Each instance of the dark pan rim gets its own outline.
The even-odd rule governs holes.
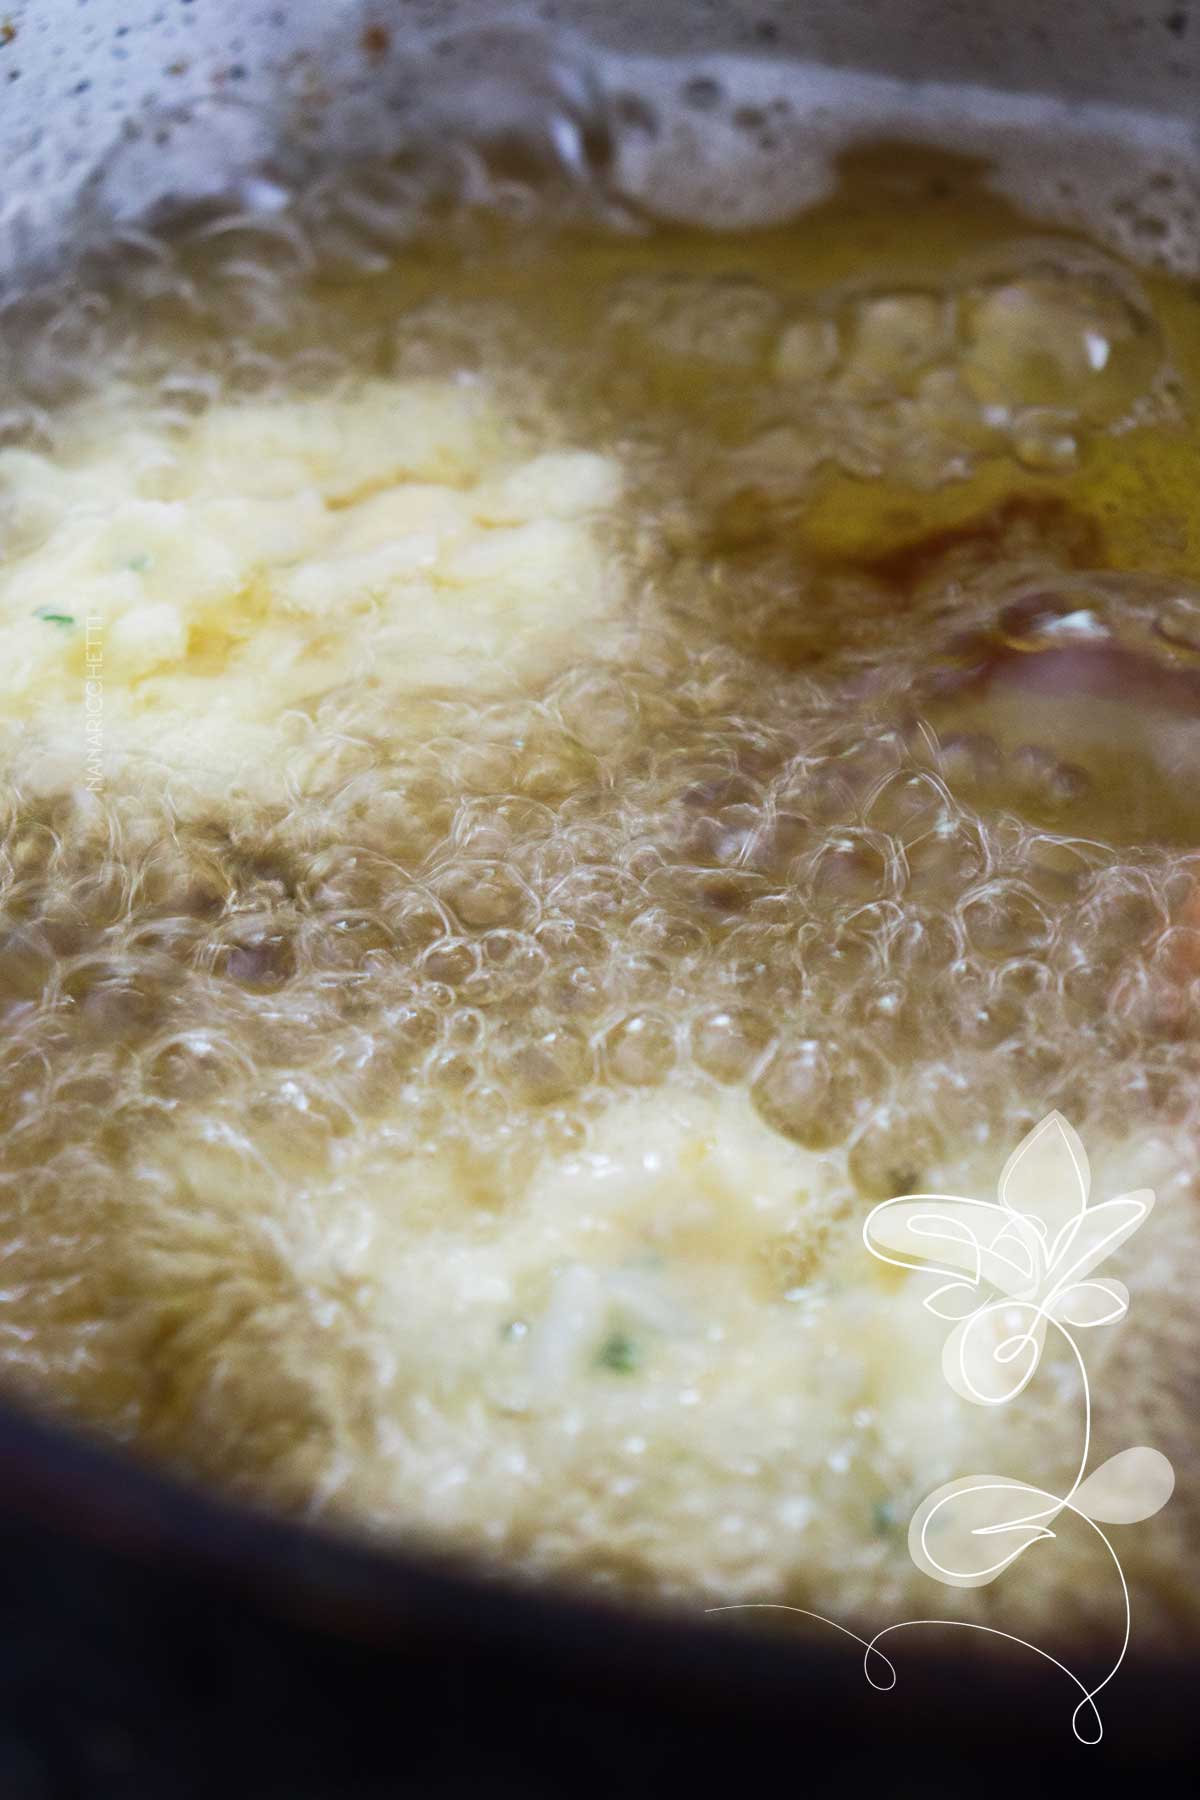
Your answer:
[[[1040,1743],[1050,1756],[1083,1754],[1069,1731],[1076,1692],[1033,1654],[973,1670],[964,1696],[964,1659],[948,1630],[889,1648],[898,1674],[894,1692],[876,1693],[864,1678],[861,1649],[839,1633],[768,1636],[734,1616],[655,1610],[488,1570],[467,1558],[396,1540],[383,1543],[276,1515],[183,1481],[92,1435],[6,1402],[0,1405],[0,1522],[22,1520],[48,1536],[94,1546],[142,1569],[200,1583],[226,1601],[311,1631],[358,1643],[385,1657],[390,1648],[456,1662],[467,1645],[476,1664],[494,1659],[552,1671],[556,1685],[671,1714],[685,1713],[757,1730],[785,1723],[831,1744],[837,1738],[897,1745],[980,1746],[999,1702],[1008,1721],[1018,1721],[1021,1755]],[[1136,1639],[1129,1659],[1104,1701],[1104,1760],[1172,1756],[1195,1739],[1195,1656],[1137,1656]]]

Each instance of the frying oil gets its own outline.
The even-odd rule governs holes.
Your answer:
[[[12,621],[50,536],[84,516],[45,495],[75,476],[94,514],[99,444],[140,445],[139,503],[188,507],[207,419],[370,402],[406,431],[419,393],[489,410],[468,455],[323,481],[321,527],[407,482],[413,530],[461,504],[498,530],[497,483],[532,469],[523,527],[551,507],[547,455],[607,472],[578,504],[536,644],[499,629],[467,681],[418,669],[408,636],[469,579],[397,590],[379,576],[312,625],[292,576],[307,552],[256,551],[204,614],[166,621],[149,660],[111,663],[105,782],[72,763],[75,665],[9,699],[1,961],[6,1277],[0,1361],[7,1384],[183,1470],[276,1505],[450,1540],[529,1571],[561,1571],[671,1597],[780,1598],[881,1622],[914,1591],[900,1520],[934,1484],[979,1465],[1048,1483],[1078,1452],[1068,1366],[1002,1422],[950,1396],[919,1291],[868,1267],[858,1234],[869,1203],[910,1188],[987,1193],[1022,1132],[1056,1106],[1094,1143],[1097,1184],[1161,1187],[1135,1310],[1096,1428],[1154,1443],[1184,1467],[1194,1422],[1179,1374],[1195,1228],[1187,1149],[1195,1140],[1200,935],[1200,479],[1198,299],[1190,283],[1019,215],[969,159],[885,142],[844,155],[835,192],[789,223],[738,233],[559,214],[507,177],[498,208],[432,202],[433,222],[411,230],[413,172],[372,167],[281,215],[203,215],[164,239],[133,234],[59,288],[13,304],[4,471]],[[1022,1591],[949,1595],[965,1615],[1096,1629],[1106,1603],[1082,1540]],[[1173,1630],[1197,1524],[1180,1499],[1130,1566],[1148,1620]],[[256,737],[209,781],[213,708],[251,671]],[[544,538],[496,573],[475,574],[490,621],[518,617]],[[59,659],[82,654],[70,584],[38,624]],[[205,465],[222,506],[259,478],[224,449]]]

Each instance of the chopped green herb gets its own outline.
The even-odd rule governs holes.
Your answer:
[[[876,1532],[880,1535],[885,1535],[895,1530],[898,1522],[896,1512],[892,1502],[886,1499],[875,1503],[874,1510],[874,1525]]]
[[[127,561],[125,567],[129,570],[136,572],[144,572],[150,565],[150,557],[148,553],[139,553]]]
[[[625,1259],[622,1265],[625,1268],[652,1271],[658,1271],[665,1267],[665,1258],[661,1251],[654,1249],[639,1250],[638,1252]]]
[[[628,1374],[634,1372],[640,1365],[642,1354],[637,1341],[624,1331],[614,1330],[605,1340],[598,1351],[595,1360],[596,1366],[617,1374]]]
[[[73,627],[76,622],[74,616],[56,611],[49,607],[42,606],[36,609],[34,616],[46,622],[57,624],[68,628]]]

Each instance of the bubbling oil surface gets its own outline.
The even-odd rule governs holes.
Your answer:
[[[869,1201],[1000,1164],[1026,1128],[1054,1107],[1111,1144],[1144,1130],[1194,1139],[1200,961],[1200,565],[1195,294],[1072,238],[1032,229],[951,159],[886,149],[847,158],[837,197],[787,227],[743,236],[455,217],[395,248],[387,232],[401,177],[376,170],[308,216],[205,218],[166,241],[136,235],[60,289],[9,308],[4,442],[52,454],[80,400],[122,382],[168,434],[220,399],[338,392],[362,376],[452,377],[486,386],[532,447],[584,446],[622,465],[626,499],[602,532],[624,590],[619,634],[604,650],[484,702],[437,690],[411,701],[401,729],[385,684],[319,694],[306,709],[320,754],[286,804],[239,790],[199,811],[175,803],[187,771],[46,789],[15,729],[7,739],[0,964],[6,1273],[0,1358],[4,1382],[185,1470],[293,1509],[332,1505],[387,1529],[421,1524],[431,1500],[377,1474],[423,1431],[419,1380],[389,1421],[380,1369],[394,1351],[358,1317],[360,1276],[311,1277],[296,1248],[328,1196],[364,1186],[418,1217],[450,1166],[453,1211],[473,1241],[499,1234],[545,1158],[585,1158],[630,1097],[742,1095],[767,1131],[827,1164],[826,1237],[781,1231],[756,1262],[764,1307],[816,1279],[827,1236],[858,1229]],[[687,1500],[639,1488],[640,1524],[615,1528],[592,1465],[567,1467],[547,1516],[464,1518],[462,1537],[510,1559],[675,1592],[809,1596],[802,1548],[765,1549],[744,1456],[710,1505],[692,1504],[694,1569],[684,1574],[663,1549]],[[1155,1443],[1184,1461],[1192,1422],[1167,1315],[1136,1368]],[[838,1564],[854,1608],[903,1591],[902,1546]],[[624,1416],[597,1429],[610,1483],[636,1479]],[[1194,1523],[1180,1504],[1161,1555],[1195,1555]],[[862,1421],[847,1426],[850,1459],[882,1458]],[[1173,1245],[1191,1246],[1187,1195],[1172,1216]],[[1179,1305],[1186,1267],[1155,1277]],[[825,1457],[813,1488],[840,1504]]]

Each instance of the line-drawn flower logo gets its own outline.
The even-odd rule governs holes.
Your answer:
[[[942,1356],[947,1381],[964,1397],[981,1405],[1004,1405],[1022,1392],[1039,1365],[1048,1325],[1081,1328],[1116,1322],[1128,1309],[1128,1291],[1116,1280],[1092,1277],[1092,1271],[1142,1224],[1154,1204],[1153,1191],[1141,1190],[1089,1207],[1090,1169],[1079,1135],[1059,1113],[1051,1113],[1024,1138],[1001,1172],[996,1203],[932,1193],[900,1196],[875,1206],[863,1226],[866,1246],[878,1258],[899,1267],[939,1273],[947,1278],[923,1301],[927,1310],[954,1323]]]
[[[1129,1596],[1121,1565],[1100,1524],[1130,1524],[1153,1516],[1169,1499],[1175,1485],[1172,1466],[1163,1454],[1143,1444],[1121,1451],[1087,1475],[1091,1443],[1091,1408],[1087,1369],[1071,1331],[1117,1322],[1126,1315],[1130,1297],[1121,1282],[1092,1273],[1150,1215],[1154,1192],[1142,1189],[1090,1206],[1090,1166],[1080,1137],[1059,1113],[1050,1113],[1025,1138],[1002,1169],[996,1202],[933,1194],[900,1196],[875,1206],[864,1225],[865,1246],[879,1259],[899,1267],[935,1273],[944,1279],[923,1301],[929,1311],[953,1323],[943,1350],[943,1369],[952,1388],[975,1405],[1005,1405],[1022,1393],[1039,1366],[1048,1329],[1054,1328],[1070,1348],[1080,1372],[1084,1409],[1082,1452],[1074,1481],[1064,1496],[1007,1476],[971,1475],[946,1483],[927,1496],[909,1522],[909,1551],[918,1568],[947,1585],[976,1588],[992,1581],[1035,1543],[1054,1540],[1051,1522],[1065,1512],[1086,1521],[1105,1544],[1121,1582],[1126,1625],[1120,1655],[1104,1680],[1089,1690],[1070,1673],[1083,1695],[1072,1718],[1076,1736],[1096,1743],[1103,1732],[1093,1698],[1118,1670],[1129,1642]],[[1079,1725],[1086,1708],[1095,1730],[1086,1734]]]
[[[923,1304],[952,1325],[943,1350],[943,1369],[952,1387],[967,1400],[982,1406],[1005,1405],[1021,1394],[1038,1369],[1049,1329],[1059,1333],[1079,1369],[1084,1412],[1082,1451],[1074,1481],[1062,1496],[1013,1477],[985,1474],[962,1477],[934,1489],[917,1508],[909,1525],[909,1551],[918,1569],[946,1585],[977,1588],[994,1580],[1034,1543],[1054,1541],[1053,1520],[1070,1513],[1098,1535],[1114,1565],[1123,1598],[1124,1628],[1120,1651],[1107,1674],[1091,1687],[1047,1650],[997,1628],[967,1620],[913,1619],[885,1626],[868,1640],[823,1615],[787,1605],[777,1608],[821,1620],[863,1645],[867,1682],[883,1691],[895,1686],[896,1670],[879,1646],[885,1636],[919,1626],[947,1626],[1006,1638],[1036,1652],[1067,1676],[1081,1696],[1072,1715],[1072,1729],[1081,1743],[1098,1744],[1104,1732],[1095,1699],[1121,1667],[1130,1639],[1131,1599],[1119,1559],[1101,1525],[1135,1523],[1153,1516],[1172,1495],[1175,1474],[1167,1457],[1147,1446],[1133,1446],[1112,1456],[1089,1475],[1091,1404],[1086,1366],[1071,1331],[1117,1322],[1126,1315],[1130,1298],[1122,1283],[1093,1271],[1147,1219],[1155,1200],[1152,1190],[1139,1190],[1090,1206],[1090,1169],[1081,1139],[1066,1120],[1054,1111],[1030,1131],[1002,1169],[996,1202],[936,1194],[902,1195],[875,1206],[863,1226],[865,1247],[883,1262],[942,1278]],[[715,1612],[747,1610],[745,1604],[708,1609]]]

